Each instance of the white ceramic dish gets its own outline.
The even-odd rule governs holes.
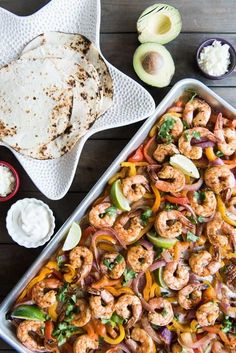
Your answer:
[[[29,248],[35,248],[44,245],[50,239],[54,232],[55,226],[55,219],[53,213],[49,207],[45,203],[40,200],[33,198],[24,198],[26,199],[19,200],[11,206],[7,214],[6,222],[6,226],[9,234],[14,241],[20,245]],[[28,238],[23,231],[16,226],[16,221],[19,217],[21,209],[25,209],[23,208],[30,205],[33,206],[33,204],[39,205],[45,209],[47,213],[50,225],[48,233],[42,238],[37,240]]]
[[[68,231],[73,221],[79,221],[85,213],[87,209],[100,194],[110,178],[114,175],[120,167],[120,163],[125,160],[130,154],[134,150],[141,144],[146,137],[150,129],[156,120],[157,116],[161,116],[172,103],[187,89],[193,89],[201,95],[204,99],[208,101],[211,106],[231,118],[236,118],[236,109],[234,108],[205,85],[199,81],[191,79],[185,79],[178,82],[170,91],[158,106],[155,112],[142,126],[104,174],[91,190],[74,212],[57,233],[30,268],[3,302],[0,309],[0,335],[14,348],[18,351],[24,353],[29,352],[16,338],[14,329],[10,323],[5,320],[5,315],[9,310],[14,302],[31,278],[33,278],[45,262],[56,250],[60,242]]]
[[[114,84],[114,105],[103,116],[99,118],[86,134],[77,144],[71,152],[58,159],[42,161],[32,159],[22,155],[15,151],[10,149],[26,171],[38,189],[50,199],[61,199],[68,191],[72,183],[83,147],[88,138],[97,132],[111,128],[127,125],[144,119],[151,115],[156,107],[153,99],[149,93],[139,84],[115,68],[105,60],[109,68]],[[25,45],[36,36],[47,31],[58,31],[72,33],[81,33],[90,39],[97,47],[100,51],[100,23],[101,11],[100,0],[51,0],[46,6],[37,12],[30,16],[24,17],[20,17],[0,8],[0,48],[1,54],[0,63],[0,67],[5,64],[18,57]]]

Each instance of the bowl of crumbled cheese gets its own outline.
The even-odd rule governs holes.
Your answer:
[[[12,165],[4,161],[0,161],[0,202],[4,202],[10,200],[17,192],[19,188],[20,183],[19,176],[17,172]]]
[[[198,67],[205,77],[215,80],[219,80],[224,78],[231,74],[234,70],[236,65],[236,53],[234,48],[231,43],[230,43],[224,39],[220,38],[210,38],[205,41],[199,46],[197,50],[196,59]]]

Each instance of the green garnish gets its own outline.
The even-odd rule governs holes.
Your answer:
[[[197,131],[193,131],[192,136],[194,138],[197,140],[200,140],[201,139],[201,135],[200,132]]]
[[[169,293],[170,292],[164,291],[162,291],[161,294],[162,297],[168,297]]]
[[[152,211],[150,208],[148,209],[141,214],[141,219],[144,225],[147,225],[148,221],[148,220],[152,215]]]
[[[224,154],[220,151],[216,151],[215,154],[218,158],[219,156],[219,158],[224,156]]]
[[[185,91],[188,92],[190,94],[190,98],[188,102],[192,102],[194,98],[198,95],[197,92],[192,89],[189,89]]]
[[[112,217],[113,216],[115,216],[117,212],[117,208],[115,206],[112,206],[108,207],[102,215],[103,218],[106,214],[107,214]]]
[[[199,202],[201,203],[205,201],[206,197],[206,195],[204,191],[195,191],[194,194],[195,199]]]
[[[204,217],[200,216],[197,218],[198,223],[205,223]]]
[[[112,261],[112,260],[105,258],[104,257],[103,264],[110,270],[112,270],[115,266],[115,265],[120,263],[124,261],[124,257],[120,254],[119,253],[113,262]]]
[[[173,129],[175,121],[171,116],[166,116],[164,121],[161,126],[158,133],[158,137],[162,138],[160,139],[164,139],[168,142],[172,142],[172,135],[170,133],[171,130]]]
[[[233,324],[233,323],[230,318],[229,316],[225,316],[223,322],[222,321],[222,325],[221,332],[222,330],[225,334],[226,333],[232,330]]]
[[[69,284],[67,283],[63,285],[59,290],[57,295],[57,299],[61,302],[65,302],[65,301],[67,297],[67,293],[69,288]]]
[[[191,135],[188,131],[185,131],[184,136],[185,136],[185,140],[188,142],[191,141],[192,136]]]
[[[179,206],[177,204],[173,204],[168,202],[166,202],[164,208],[164,209],[168,211],[169,210],[178,210]]]
[[[57,260],[57,263],[59,268],[63,266],[65,262],[65,258],[64,255],[59,255],[61,256],[58,256],[56,260]]]
[[[112,328],[116,327],[118,323],[119,324],[123,325],[121,324],[123,324],[125,320],[120,316],[115,313],[113,313],[110,319],[103,319],[100,321],[104,324],[108,324],[112,326]]]
[[[81,329],[75,326],[69,324],[65,322],[60,322],[52,334],[55,338],[56,337],[58,345],[60,346],[64,344],[67,340],[69,338],[76,332],[76,333],[81,330]]]
[[[183,124],[184,130],[191,128],[190,127],[187,122],[183,120],[182,122]]]
[[[168,312],[166,308],[165,307],[162,311],[162,316],[166,317],[168,314]]]
[[[195,241],[199,240],[199,237],[197,236],[193,233],[189,231],[187,233],[187,241],[197,242]]]
[[[128,284],[130,280],[134,279],[137,275],[138,274],[131,269],[126,268],[123,274],[124,278],[122,282],[123,287],[124,286]]]

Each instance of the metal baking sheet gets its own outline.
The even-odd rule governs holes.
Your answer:
[[[63,238],[69,229],[73,221],[79,221],[86,212],[88,208],[92,203],[101,193],[109,180],[117,171],[120,167],[120,163],[126,160],[130,153],[134,150],[141,144],[148,134],[150,129],[156,121],[157,117],[161,116],[186,89],[193,89],[213,107],[216,111],[220,111],[228,117],[231,118],[236,118],[236,109],[234,108],[205,85],[198,80],[190,79],[184,79],[175,84],[169,92],[157,107],[154,114],[149,118],[146,121],[107,170],[72,214],[56,234],[22,278],[1,304],[0,309],[0,336],[15,349],[20,352],[31,352],[19,342],[16,337],[15,330],[10,323],[5,319],[5,315],[9,310],[21,292],[30,280],[35,276],[42,266],[51,256],[55,252],[58,247],[59,243]]]

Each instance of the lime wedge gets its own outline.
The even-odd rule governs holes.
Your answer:
[[[157,247],[168,249],[173,247],[178,240],[179,239],[168,239],[158,236],[152,235],[154,234],[147,233],[147,238],[148,236],[149,241]]]
[[[81,229],[78,223],[74,222],[73,222],[71,227],[69,231],[63,246],[62,250],[64,251],[68,251],[74,248],[79,242],[81,238],[81,233],[82,235]]]
[[[121,183],[120,179],[117,179],[112,185],[110,195],[112,202],[114,205],[114,206],[123,211],[130,211],[130,209],[131,209],[128,201],[124,196],[121,189]]]
[[[46,317],[39,307],[32,305],[22,305],[13,310],[14,311],[10,314],[12,318],[16,318],[30,320],[45,321],[46,319]]]
[[[200,177],[199,172],[197,168],[193,162],[188,158],[185,156],[180,154],[176,154],[170,158],[170,164],[181,171],[185,174],[189,176],[194,178],[198,178]]]
[[[164,281],[163,276],[163,267],[159,268],[154,272],[154,274],[156,279],[159,285],[163,288],[168,289],[168,287]]]

